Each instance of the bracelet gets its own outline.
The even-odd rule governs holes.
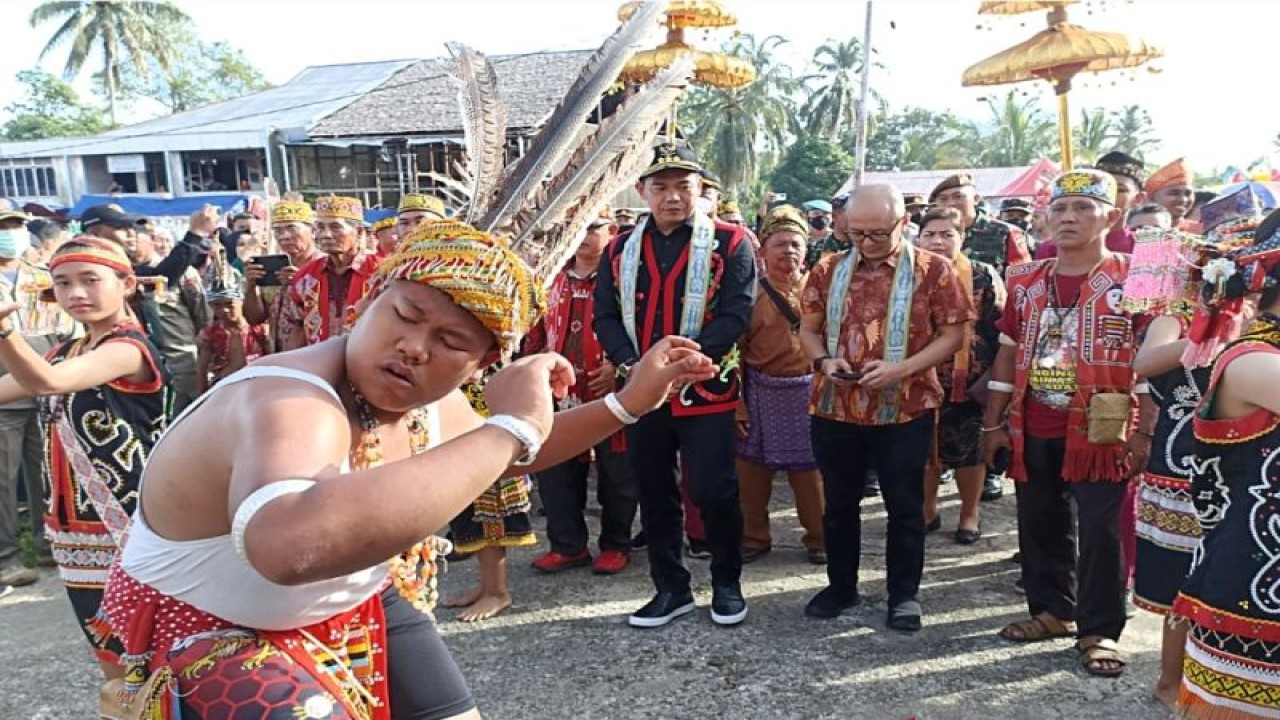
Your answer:
[[[1151,390],[1150,386],[1148,382],[1139,382],[1134,387],[1134,394],[1150,394]]]
[[[622,404],[618,398],[616,393],[612,392],[603,397],[605,405],[608,409],[619,422],[625,425],[632,425],[639,421],[639,417],[631,414]]]
[[[1004,424],[1000,424],[992,427],[982,427],[981,432],[985,434],[986,433],[998,431],[1006,429],[1006,427]]]
[[[0,324],[0,341],[8,339],[12,335],[13,335],[17,328],[16,324],[9,320],[7,320]]]
[[[485,421],[484,425],[497,427],[510,434],[520,443],[524,450],[522,454],[511,464],[515,466],[525,466],[533,463],[541,448],[542,442],[538,435],[536,429],[529,422],[511,415],[499,414],[490,417]]]
[[[988,390],[998,392],[1009,393],[1013,393],[1016,387],[1011,383],[994,380],[989,380],[987,384]]]

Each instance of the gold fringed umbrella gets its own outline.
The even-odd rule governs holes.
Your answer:
[[[1052,3],[1055,7],[1048,15],[1049,27],[1026,41],[973,65],[963,73],[962,86],[982,86],[1014,83],[1043,78],[1051,83],[1058,98],[1060,139],[1063,170],[1072,168],[1072,143],[1067,95],[1073,78],[1082,71],[1099,72],[1138,66],[1163,55],[1160,50],[1140,39],[1121,33],[1099,32],[1068,23],[1065,10],[1060,4]]]
[[[756,77],[755,69],[749,61],[722,53],[711,53],[694,48],[683,42],[683,30],[675,29],[669,31],[667,42],[657,48],[637,52],[627,63],[622,72],[622,81],[630,83],[645,83],[660,70],[669,66],[682,54],[692,53],[695,61],[695,83],[722,88],[735,88],[750,84]]]
[[[998,15],[1012,15],[1041,10],[1048,10],[1073,4],[1079,0],[982,0],[978,12],[979,14]]]
[[[738,23],[738,18],[730,12],[717,0],[670,0],[666,12],[666,21],[669,28],[707,28],[730,27]],[[640,4],[640,0],[634,0],[621,6],[618,13],[619,20],[624,22],[630,18]]]

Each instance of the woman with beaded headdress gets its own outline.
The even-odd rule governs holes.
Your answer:
[[[1192,420],[1196,444],[1191,494],[1204,539],[1192,556],[1190,572],[1173,604],[1172,614],[1188,623],[1182,679],[1177,704],[1182,717],[1199,719],[1276,717],[1280,696],[1280,546],[1280,472],[1276,449],[1280,434],[1280,322],[1280,212],[1272,212],[1243,244],[1216,248],[1211,258],[1200,266],[1201,294],[1189,331],[1191,357],[1204,356],[1205,347],[1229,341],[1212,365],[1208,386]],[[1258,314],[1239,338],[1231,341],[1232,328],[1239,328],[1254,297]]]
[[[51,257],[52,295],[67,313],[88,331],[81,337],[54,348],[45,359],[15,329],[13,314],[22,310],[18,304],[0,305],[0,362],[10,373],[0,380],[0,403],[38,395],[45,446],[46,532],[74,611],[108,679],[122,676],[118,661],[121,648],[98,615],[109,568],[123,540],[136,501],[141,471],[168,417],[170,400],[167,377],[159,353],[129,310],[128,299],[138,287],[130,261],[118,243],[93,237],[77,237],[63,244]]]
[[[1250,244],[1260,219],[1250,193],[1249,201],[1225,217],[1220,209],[1237,204],[1233,195],[1205,207],[1212,224],[1207,238],[1170,229],[1139,232],[1125,289],[1124,308],[1151,317],[1134,362],[1134,371],[1148,383],[1151,392],[1143,397],[1136,432],[1151,438],[1152,450],[1145,472],[1136,478],[1136,512],[1133,584],[1133,600],[1138,607],[1164,617],[1160,669],[1153,692],[1156,699],[1173,709],[1181,681],[1188,624],[1169,617],[1170,610],[1203,537],[1193,501],[1196,448],[1192,419],[1208,385],[1209,365],[1222,346],[1189,339],[1199,280],[1194,270],[1206,251]]]
[[[105,610],[126,646],[132,702],[165,714],[174,705],[200,716],[215,707],[262,716],[279,708],[321,717],[401,717],[404,708],[433,708],[442,717],[474,713],[474,700],[423,610],[435,603],[430,536],[500,476],[534,471],[574,456],[664,401],[672,382],[709,377],[714,367],[688,340],[668,339],[646,356],[624,390],[552,418],[552,396],[573,382],[572,371],[558,355],[537,355],[514,362],[490,378],[484,394],[493,417],[480,421],[457,388],[478,370],[510,354],[540,312],[540,289],[528,267],[500,241],[460,223],[446,222],[417,227],[379,268],[369,302],[349,335],[300,351],[270,357],[223,380],[177,421],[151,460],[129,544],[114,572]],[[286,692],[230,695],[223,690],[233,684],[262,682],[276,672]],[[423,667],[432,669],[430,682],[411,682]]]

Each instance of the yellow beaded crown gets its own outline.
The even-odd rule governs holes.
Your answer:
[[[301,223],[309,224],[314,222],[314,212],[311,206],[304,202],[283,201],[273,205],[271,218],[273,224]]]
[[[400,241],[397,251],[382,262],[374,279],[373,294],[380,292],[396,280],[407,280],[425,284],[444,292],[458,305],[472,314],[497,337],[501,359],[508,359],[543,311],[543,292],[531,269],[504,241],[458,221],[446,220],[419,225]]]
[[[434,196],[416,193],[410,193],[402,196],[396,212],[400,213],[417,211],[433,213],[442,218],[446,215],[445,205],[442,200]]]
[[[376,233],[386,229],[396,227],[397,219],[394,215],[389,217],[383,218],[373,223],[372,228],[372,232]]]
[[[314,213],[319,216],[349,220],[358,223],[363,223],[363,207],[361,201],[355,198],[339,196],[327,196],[316,199]]]

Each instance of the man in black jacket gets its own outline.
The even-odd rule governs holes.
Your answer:
[[[600,266],[595,293],[594,328],[602,347],[624,382],[630,366],[661,337],[678,334],[695,340],[722,368],[717,378],[683,388],[667,404],[627,429],[628,457],[639,486],[643,525],[647,536],[651,576],[658,591],[652,601],[629,617],[634,627],[659,627],[694,610],[689,573],[682,561],[682,515],[677,453],[689,478],[689,491],[704,520],[712,556],[713,622],[732,626],[744,621],[748,609],[740,591],[742,520],[734,462],[734,413],[740,393],[736,343],[747,327],[754,299],[756,264],[752,246],[741,227],[720,223],[695,210],[701,191],[700,165],[691,151],[666,144],[658,146],[654,163],[642,173],[637,189],[649,205],[650,213],[637,228],[614,239]]]

